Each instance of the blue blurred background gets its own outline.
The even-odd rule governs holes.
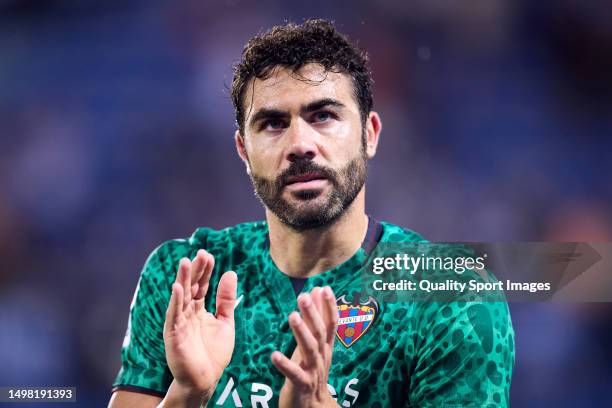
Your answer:
[[[393,1],[202,1],[0,0],[0,385],[70,385],[78,387],[79,407],[105,406],[115,376],[130,303],[143,262],[153,248],[167,239],[188,236],[198,226],[222,227],[264,217],[233,145],[234,120],[229,94],[232,69],[248,37],[275,24],[312,17],[328,18],[369,52],[375,80],[375,106],[384,123],[379,153],[370,166],[367,207],[370,214],[418,231],[431,240],[504,241],[612,241],[612,22],[612,9],[607,1],[517,1],[483,0],[460,2],[443,0]],[[612,362],[610,304],[510,304],[516,334],[516,364],[511,393],[513,407],[612,407]]]

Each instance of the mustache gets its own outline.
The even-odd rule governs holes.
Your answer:
[[[298,176],[305,174],[315,174],[320,177],[328,179],[334,184],[336,184],[337,176],[335,171],[326,167],[317,164],[311,161],[305,161],[299,160],[294,162],[276,178],[277,189],[281,189],[288,184],[288,178]]]

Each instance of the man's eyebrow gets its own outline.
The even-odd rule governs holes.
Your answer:
[[[284,119],[290,116],[287,112],[276,109],[272,109],[262,108],[255,113],[252,117],[249,122],[251,126],[255,125],[258,122],[265,119]]]
[[[310,103],[303,107],[302,106],[302,111],[307,112],[311,112],[316,111],[325,107],[331,106],[333,107],[342,108],[346,106],[338,101],[334,99],[330,98],[325,98]]]

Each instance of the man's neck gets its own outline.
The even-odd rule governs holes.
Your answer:
[[[284,224],[273,214],[266,209],[266,217],[269,225],[270,253],[277,267],[286,274],[292,277],[310,277],[330,269],[350,259],[360,247],[366,235],[368,224],[368,220],[365,213],[364,190],[362,190],[346,211],[331,225],[320,228],[303,231],[297,231]]]

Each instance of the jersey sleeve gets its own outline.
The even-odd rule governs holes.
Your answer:
[[[125,389],[162,396],[166,393],[173,378],[166,361],[163,337],[163,328],[165,320],[165,315],[171,292],[171,285],[176,275],[174,257],[169,249],[170,243],[165,243],[152,252],[145,264],[141,273],[131,305],[126,333],[121,350],[121,368],[113,384],[113,390],[120,389]]]
[[[424,309],[421,322],[414,337],[417,357],[413,370],[410,388],[410,407],[421,408],[436,407],[440,408],[505,407],[509,406],[509,391],[514,361],[514,335],[507,303],[502,301],[495,302],[429,302]]]

